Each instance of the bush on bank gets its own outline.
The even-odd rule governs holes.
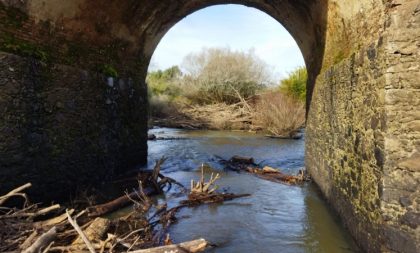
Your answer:
[[[298,67],[298,68],[291,72],[288,77],[280,81],[280,85],[279,87],[281,92],[282,92],[288,96],[299,100],[303,102],[306,100],[306,87],[308,78],[307,71],[305,67]]]
[[[187,56],[184,62],[184,73],[176,66],[163,70],[149,72],[147,79],[149,90],[149,95],[151,118],[160,119],[181,118],[184,124],[186,118],[201,121],[199,125],[221,126],[219,128],[232,130],[232,125],[242,130],[253,130],[257,129],[271,135],[289,137],[293,136],[304,124],[305,118],[304,100],[306,95],[306,84],[307,76],[305,67],[301,67],[292,72],[289,76],[281,81],[281,85],[276,88],[270,88],[270,77],[267,65],[254,55],[252,51],[244,53],[232,51],[228,49],[206,49],[198,53]],[[231,104],[241,108],[239,114],[233,114]],[[218,117],[224,115],[239,115],[234,117]],[[221,124],[220,120],[231,121]],[[240,120],[245,124],[237,124]],[[198,115],[207,115],[202,118]],[[214,120],[218,122],[208,122]],[[173,121],[170,126],[174,126]]]

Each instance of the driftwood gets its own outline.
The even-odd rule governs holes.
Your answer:
[[[294,133],[294,134],[284,136],[274,135],[265,135],[265,137],[273,139],[289,139],[298,140],[303,138],[303,134],[298,134]]]
[[[148,140],[150,141],[167,140],[185,140],[188,138],[182,137],[158,137],[154,134],[149,134],[148,136]]]
[[[79,235],[83,241],[84,242],[91,253],[95,253],[96,252],[89,240],[86,236],[85,234],[75,220],[72,219],[71,216],[67,210],[66,209],[66,213],[68,218],[69,223],[72,225]]]
[[[255,165],[255,163],[254,158],[250,157],[245,157],[234,155],[236,156],[234,156],[228,161],[231,163],[238,163],[242,164]]]
[[[169,116],[164,118],[160,118],[152,117],[153,124],[157,126],[190,129],[210,129],[217,130],[226,129],[226,126],[235,126],[236,129],[247,130],[253,129],[252,121],[252,112],[250,112],[246,102],[241,102],[234,104],[227,105],[229,104],[221,103],[204,105],[188,105],[186,104],[178,107],[176,112]],[[226,124],[220,124],[220,122],[224,122]]]
[[[220,179],[220,175],[218,174],[217,173],[215,177],[213,173],[212,173],[209,181],[207,182],[204,181],[204,163],[201,167],[201,176],[200,181],[196,182],[193,180],[191,180],[191,191],[190,195],[193,194],[210,194],[216,191],[218,187],[219,186],[213,186],[215,182],[219,179]]]
[[[132,200],[134,199],[138,199],[139,193],[135,191],[129,194],[126,194],[118,198],[106,203],[90,207],[87,208],[89,218],[90,217],[96,217],[104,215],[119,209],[123,207],[133,203]],[[148,196],[149,196],[155,193],[154,189],[150,188],[146,188],[148,189],[143,190],[144,194]]]
[[[67,219],[67,215],[68,214],[64,213],[62,215],[52,218],[48,220],[36,222],[34,223],[34,227],[39,228],[52,226],[61,223]],[[71,216],[74,212],[74,209],[71,209],[68,211]]]
[[[248,172],[254,174],[260,178],[270,181],[275,182],[284,183],[292,185],[294,185],[305,181],[304,177],[303,172],[299,172],[298,176],[288,175],[283,173],[276,169],[267,166],[262,169],[256,168],[248,168]]]
[[[212,172],[208,182],[205,181],[204,174],[204,167],[202,164],[201,171],[201,175],[200,180],[196,183],[193,179],[191,182],[191,190],[187,200],[182,200],[180,204],[189,206],[196,205],[212,203],[219,203],[224,201],[242,197],[250,196],[250,194],[239,194],[239,195],[228,193],[219,193],[215,191],[219,188],[215,183],[220,178],[219,174],[214,175]]]
[[[145,200],[144,196],[150,196],[154,194],[158,194],[162,193],[166,185],[169,185],[169,189],[171,188],[172,184],[176,184],[183,188],[185,187],[174,179],[167,177],[163,176],[160,172],[162,164],[167,160],[164,157],[156,161],[153,171],[140,172],[136,177],[132,178],[125,179],[122,181],[139,180],[139,188],[131,193],[127,193],[120,197],[109,202],[88,208],[87,210],[90,217],[97,217],[114,211],[118,209],[128,205],[139,200]]]
[[[38,234],[37,230],[34,230],[25,240],[19,247],[20,250],[24,250],[29,248]]]
[[[194,206],[202,204],[216,203],[220,203],[225,201],[232,200],[238,198],[247,197],[252,195],[248,194],[241,194],[221,193],[214,193],[209,195],[203,194],[190,194],[188,199],[186,200],[181,201],[181,204],[190,206]]]
[[[56,227],[52,227],[49,231],[40,236],[35,242],[35,243],[30,246],[30,247],[23,251],[21,252],[24,253],[37,253],[41,251],[41,249],[48,247],[52,241],[54,241],[57,235],[57,229]]]
[[[34,217],[44,215],[49,213],[55,210],[60,209],[60,205],[58,204],[48,207],[44,208],[36,211],[37,212],[19,212],[12,214],[8,215],[4,215],[0,217],[0,219],[5,219],[17,217]]]
[[[131,253],[164,253],[168,252],[175,253],[194,253],[204,251],[209,244],[206,240],[201,238],[201,239],[185,242],[179,244],[169,245],[159,247],[140,250],[135,251],[131,251]]]
[[[201,177],[197,182],[193,181],[191,190],[188,194],[188,198],[175,207],[168,209],[167,203],[151,209],[154,204],[148,196],[166,188],[167,185],[178,184],[175,180],[161,175],[160,168],[165,159],[157,161],[154,170],[143,175],[144,182],[139,183],[138,189],[131,193],[104,204],[91,207],[74,215],[76,213],[74,209],[67,210],[64,214],[56,210],[62,210],[58,204],[43,208],[36,205],[30,205],[21,187],[12,191],[0,199],[5,201],[12,196],[25,196],[26,201],[21,209],[16,208],[0,207],[0,252],[14,252],[21,251],[26,253],[39,252],[100,252],[198,252],[204,250],[208,244],[204,239],[172,245],[168,232],[169,227],[177,221],[176,214],[180,209],[202,204],[216,203],[250,195],[246,194],[219,193],[215,184],[221,175],[211,174],[209,181],[205,180],[203,167]],[[95,217],[115,210],[127,204],[133,204],[133,208],[131,213],[122,217],[110,219]],[[151,216],[150,210],[155,210],[155,214]],[[142,186],[146,186],[144,191]]]
[[[278,169],[267,166],[263,168],[258,167],[255,163],[254,159],[250,157],[233,156],[232,158],[228,160],[220,159],[220,162],[225,165],[225,169],[232,170],[238,172],[247,172],[252,174],[262,179],[274,182],[287,184],[288,185],[294,185],[302,183],[310,180],[303,169],[299,171],[298,175],[290,175],[283,173]]]
[[[8,199],[14,196],[20,196],[27,200],[26,194],[24,193],[20,193],[24,190],[31,187],[32,186],[31,183],[28,183],[15,189],[11,191],[5,195],[4,196],[0,196],[0,206],[4,204]]]
[[[87,239],[92,242],[97,241],[99,241],[105,234],[108,230],[112,222],[108,219],[100,218],[98,217],[84,230],[83,231]],[[80,236],[71,244],[75,246],[81,246],[79,245],[84,244],[83,238]]]

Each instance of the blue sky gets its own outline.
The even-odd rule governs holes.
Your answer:
[[[150,67],[151,70],[158,69],[164,69],[176,65],[181,65],[184,57],[192,52],[199,52],[202,48],[219,47],[228,47],[234,50],[240,50],[247,51],[254,48],[256,54],[269,65],[275,79],[279,79],[295,68],[304,65],[304,61],[301,53],[295,41],[284,27],[274,19],[268,15],[256,9],[238,5],[217,5],[200,10],[188,16],[176,24],[162,39],[153,55]]]

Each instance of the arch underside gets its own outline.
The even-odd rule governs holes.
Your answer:
[[[420,11],[417,0],[398,1],[397,5],[388,1],[366,0],[177,0],[111,0],[107,1],[87,0],[64,1],[60,0],[0,0],[0,106],[4,115],[0,122],[0,190],[32,181],[39,200],[45,200],[41,193],[50,192],[50,198],[69,193],[68,189],[97,182],[145,162],[147,158],[147,93],[145,77],[150,59],[159,41],[169,29],[181,19],[197,10],[216,4],[240,4],[256,8],[268,14],[281,23],[295,39],[303,54],[309,73],[308,98],[308,115],[306,131],[306,166],[326,197],[338,212],[360,246],[368,252],[419,252],[419,239],[416,233],[416,218],[420,212],[418,204],[419,184],[420,131],[418,115],[410,112],[420,111],[419,62]],[[117,76],[110,83],[106,77],[113,74]],[[19,50],[23,45],[31,50]]]
[[[310,79],[308,85],[308,102],[311,96],[310,96],[315,79],[321,68],[323,57],[323,51],[325,39],[326,22],[326,14],[325,1],[278,1],[274,4],[272,1],[258,0],[219,0],[213,1],[210,0],[206,1],[181,1],[176,4],[171,4],[169,8],[167,4],[162,3],[160,6],[163,10],[157,9],[155,13],[159,13],[148,17],[148,22],[149,26],[145,28],[144,32],[146,39],[143,50],[145,57],[150,59],[159,42],[169,29],[186,16],[194,12],[207,7],[223,4],[239,4],[255,8],[271,16],[286,28],[295,40],[302,53],[309,73]],[[278,59],[281,61],[286,59]]]

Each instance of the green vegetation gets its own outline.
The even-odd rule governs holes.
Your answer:
[[[112,66],[108,64],[104,64],[99,66],[99,71],[108,77],[112,77],[116,78],[118,77],[118,73],[116,69]]]
[[[197,54],[191,54],[184,59],[183,68],[184,74],[177,65],[167,69],[149,72],[147,78],[151,117],[162,122],[166,117],[168,125],[177,127],[175,120],[179,120],[179,127],[188,126],[195,126],[199,128],[257,130],[263,131],[271,135],[289,137],[294,136],[299,128],[304,125],[305,117],[304,103],[306,91],[307,72],[305,68],[300,68],[290,74],[288,78],[282,81],[281,87],[269,88],[271,80],[267,65],[251,52],[237,52],[226,49],[206,49]]]
[[[304,67],[300,67],[293,71],[292,71],[286,79],[281,80],[280,85],[280,91],[288,96],[292,97],[301,101],[305,101],[306,99],[306,89],[307,81],[308,77],[306,68]]]
[[[149,73],[147,77],[147,81],[149,90],[149,94],[152,96],[159,96],[166,95],[173,99],[178,96],[179,96],[181,92],[178,83],[182,75],[182,74],[178,66],[174,66],[163,71],[161,70],[154,71]]]
[[[33,57],[42,61],[45,62],[49,61],[50,57],[50,55],[47,49],[39,47],[39,46],[26,42],[17,39],[12,36],[8,35],[4,35],[1,39],[0,44],[0,50],[11,53],[27,57]]]

